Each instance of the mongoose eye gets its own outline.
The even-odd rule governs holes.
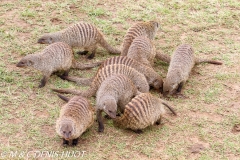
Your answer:
[[[69,134],[71,134],[71,131],[69,131]]]
[[[63,131],[63,135],[64,134],[67,132]]]
[[[110,113],[112,113],[112,111],[110,110],[107,111]]]

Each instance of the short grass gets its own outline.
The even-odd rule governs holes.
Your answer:
[[[87,1],[75,0],[44,1],[36,0],[1,0],[0,7],[0,93],[0,138],[0,159],[9,159],[10,152],[53,151],[63,154],[74,151],[76,153],[86,151],[81,159],[198,159],[202,160],[213,159],[240,159],[240,132],[232,132],[233,125],[240,123],[240,40],[239,34],[240,28],[239,22],[240,18],[240,2],[236,0],[187,1],[173,0],[166,1],[148,0],[140,0],[135,2],[126,0],[91,0]],[[157,49],[167,54],[171,55],[179,44],[188,43],[192,45],[195,51],[196,57],[214,59],[223,61],[223,66],[216,66],[208,64],[202,64],[195,67],[188,81],[182,90],[186,98],[169,98],[170,103],[177,109],[178,116],[174,117],[167,114],[163,120],[164,124],[157,126],[152,126],[144,130],[144,134],[138,135],[130,131],[114,128],[111,121],[105,121],[106,129],[102,134],[97,133],[97,126],[95,122],[92,128],[82,136],[78,146],[73,148],[62,148],[61,141],[55,131],[55,122],[59,114],[60,107],[64,104],[49,88],[76,88],[86,89],[69,82],[64,81],[53,75],[45,87],[41,89],[37,87],[42,75],[38,71],[30,69],[21,69],[14,66],[23,56],[43,49],[46,45],[37,44],[37,39],[44,33],[57,31],[79,21],[85,21],[95,24],[103,33],[109,43],[119,47],[128,28],[138,21],[157,20],[161,26],[154,41]],[[159,74],[166,78],[168,65],[157,60],[154,67]],[[72,70],[70,74],[85,77],[93,76],[97,69],[83,71]],[[102,60],[112,56],[100,47],[95,60]],[[195,144],[201,144],[206,148],[199,153],[191,153],[189,148]],[[77,56],[78,61],[91,62],[83,57]],[[64,155],[59,155],[51,158],[64,159]],[[26,153],[22,158],[19,153],[17,159],[26,159]],[[92,98],[91,101],[94,105],[96,99]],[[73,155],[70,159],[77,159]]]

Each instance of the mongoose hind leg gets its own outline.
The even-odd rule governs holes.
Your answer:
[[[61,75],[59,75],[57,76],[64,80],[67,80],[68,75],[70,71],[71,70],[68,70],[64,71],[65,72]]]
[[[103,120],[102,115],[102,110],[97,110],[97,114],[98,128],[98,132],[103,132],[104,130]]]
[[[144,132],[140,129],[136,129],[138,130],[133,130],[134,132],[138,134],[142,134]]]
[[[81,51],[75,52],[80,55],[85,55],[89,52],[85,50],[83,51]]]
[[[43,77],[40,82],[40,85],[37,87],[41,88],[45,86],[47,81],[48,81],[49,77],[50,76],[43,76]]]
[[[76,146],[78,143],[79,138],[75,138],[77,139],[73,139],[72,144],[74,146]]]
[[[156,122],[155,124],[158,125],[162,124],[161,123],[161,116]]]
[[[68,144],[69,146],[69,141],[68,141],[63,138],[63,143],[62,143],[65,148]]]
[[[65,72],[61,75],[65,77],[68,76],[70,70],[68,70],[64,71]]]

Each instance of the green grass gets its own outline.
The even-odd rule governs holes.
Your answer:
[[[67,151],[87,151],[81,159],[190,159],[198,159],[202,160],[215,159],[240,159],[240,133],[231,133],[233,126],[240,123],[239,95],[240,77],[240,59],[239,30],[240,4],[238,0],[204,1],[179,1],[175,0],[165,1],[149,0],[145,1],[141,0],[134,2],[126,0],[125,1],[93,0],[87,1],[71,0],[52,2],[54,1],[26,0],[3,0],[0,4],[0,18],[0,76],[0,133],[1,139],[0,150],[0,159],[10,159],[1,157],[1,153],[13,151],[56,151],[60,152]],[[55,122],[59,115],[60,108],[65,104],[49,88],[70,88],[87,89],[87,87],[78,86],[73,83],[64,81],[55,75],[52,76],[45,87],[41,89],[37,88],[42,77],[41,73],[35,70],[18,68],[14,65],[25,55],[42,50],[46,45],[36,44],[38,38],[45,33],[58,31],[80,21],[84,21],[94,24],[103,33],[110,44],[119,47],[128,28],[136,22],[154,20],[158,21],[161,27],[156,36],[154,43],[157,49],[171,55],[179,44],[188,43],[192,45],[195,51],[196,57],[214,59],[224,62],[223,66],[217,66],[209,64],[202,64],[195,67],[183,89],[183,93],[187,98],[176,98],[172,97],[167,101],[177,109],[178,117],[167,114],[163,120],[163,124],[159,126],[152,126],[145,129],[143,134],[138,135],[128,130],[116,129],[110,120],[105,120],[105,132],[101,134],[97,133],[97,122],[82,136],[77,147],[62,148],[61,141],[55,131]],[[166,77],[168,65],[156,59],[154,68],[162,77]],[[85,71],[71,70],[70,75],[85,77],[91,77],[97,72],[97,68]],[[190,152],[188,148],[195,143],[205,144],[206,148],[199,153],[194,154]],[[99,46],[95,60],[103,60],[112,56]],[[77,60],[85,62],[91,62],[84,57],[76,55]],[[90,98],[91,103],[95,105],[95,98]],[[55,18],[60,20],[56,22],[51,22]],[[63,159],[66,157],[57,157],[53,159]],[[77,159],[71,157],[67,159]]]

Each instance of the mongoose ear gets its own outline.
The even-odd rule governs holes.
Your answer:
[[[51,37],[49,39],[51,44],[52,42],[53,44],[53,38]]]
[[[29,66],[33,66],[34,64],[34,62],[30,60],[28,60],[27,65]]]

